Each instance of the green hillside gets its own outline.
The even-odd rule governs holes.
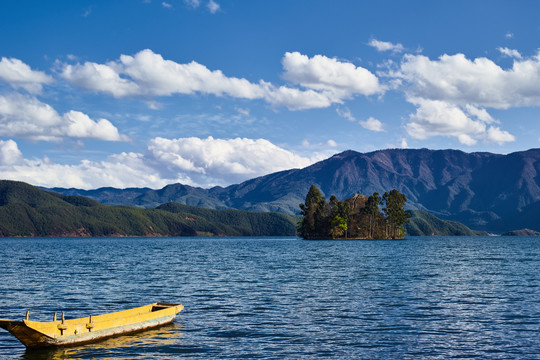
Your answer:
[[[24,183],[12,181],[0,181],[0,236],[182,236],[211,235],[230,236],[278,236],[295,235],[295,218],[280,214],[270,213],[253,213],[241,211],[201,209],[184,205],[166,204],[157,209],[146,209],[123,206],[107,206],[90,199],[78,196],[67,196],[45,191]]]
[[[189,206],[177,203],[169,203],[159,206],[157,209],[178,215],[180,218],[185,219],[198,231],[211,231],[218,234],[225,234],[239,236],[279,236],[288,235],[293,236],[297,233],[295,226],[297,219],[295,216],[287,215],[279,213],[259,212],[254,212],[230,209],[216,210],[206,208]]]
[[[464,236],[487,235],[487,232],[480,232],[472,230],[466,226],[458,222],[444,220],[440,219],[433,215],[421,210],[410,210],[411,217],[409,219],[409,223],[404,225],[408,236],[428,236],[432,235],[445,236]]]

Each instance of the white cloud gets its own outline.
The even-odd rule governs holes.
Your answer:
[[[250,116],[250,110],[248,109],[237,107],[235,107],[235,110],[242,115],[246,116]]]
[[[228,95],[239,98],[253,99],[263,97],[259,85],[252,84],[248,80],[225,76],[220,70],[211,71],[204,66],[193,61],[187,64],[181,64],[168,60],[164,60],[159,54],[155,54],[150,50],[144,50],[133,56],[121,55],[118,67],[123,72],[145,88],[142,93],[149,93],[153,95],[170,95],[175,93],[184,94],[192,94],[196,92],[212,94],[217,96]]]
[[[18,59],[2,57],[0,64],[0,79],[7,82],[15,88],[22,88],[31,93],[40,93],[42,90],[42,85],[53,82],[53,78],[40,71],[32,70],[29,66]]]
[[[15,141],[11,140],[4,141],[0,139],[0,167],[8,165],[13,165],[20,162],[22,159],[22,154],[17,145]]]
[[[342,100],[352,98],[353,95],[360,94],[366,96],[383,93],[384,89],[375,75],[365,68],[357,67],[351,63],[341,62],[336,59],[327,57],[322,55],[316,55],[311,58],[298,52],[286,52],[283,58],[282,62],[285,72],[283,76],[287,80],[300,85],[306,88],[318,91],[326,95],[333,102],[342,102]]]
[[[336,147],[338,146],[337,142],[331,139],[330,138],[327,142],[328,146],[332,147]]]
[[[228,95],[235,97],[253,99],[263,97],[264,93],[260,86],[251,83],[245,79],[226,77],[220,70],[212,71],[198,63],[193,61],[187,64],[180,64],[173,61],[163,59],[161,55],[154,53],[150,50],[143,50],[133,56],[121,55],[120,60],[106,64],[86,63],[82,65],[65,65],[61,75],[76,85],[92,90],[106,92],[118,97],[141,95],[162,96],[168,96],[174,94],[193,94],[197,92],[211,94],[219,96]]]
[[[455,137],[460,143],[470,146],[476,144],[478,140],[483,140],[489,142],[495,142],[500,144],[507,142],[514,141],[514,137],[506,131],[502,131],[497,127],[487,125],[495,122],[484,109],[479,109],[469,106],[464,109],[452,104],[442,101],[417,98],[408,100],[418,106],[416,113],[410,115],[410,120],[406,125],[406,129],[409,135],[417,139],[424,139],[434,136],[448,136]]]
[[[185,138],[175,139],[155,138],[151,140],[145,153],[122,153],[109,156],[106,160],[97,162],[84,160],[74,165],[57,164],[47,158],[39,159],[24,159],[15,142],[11,140],[0,142],[0,178],[23,181],[36,185],[50,187],[72,187],[90,189],[106,186],[112,186],[121,188],[132,187],[145,187],[160,188],[168,184],[178,182],[195,186],[209,187],[216,185],[228,185],[277,171],[307,166],[322,159],[318,157],[310,158],[303,157],[275,145],[264,139],[215,139],[211,137],[205,139],[195,138]]]
[[[515,59],[511,69],[505,70],[487,58],[467,59],[464,54],[444,55],[437,60],[431,60],[425,55],[405,55],[399,71],[391,73],[390,75],[404,80],[407,94],[410,98],[423,98],[431,100],[439,100],[462,106],[469,104],[480,107],[503,109],[521,106],[540,106],[540,54],[529,59],[519,60]]]
[[[142,155],[131,153],[122,153],[111,157],[99,162],[83,160],[78,164],[73,165],[59,164],[52,162],[49,158],[37,159],[23,159],[18,163],[11,165],[0,166],[0,174],[3,179],[22,181],[38,186],[53,187],[72,187],[86,189],[94,189],[100,187],[109,186],[121,188],[130,187],[140,187],[147,186],[155,188],[160,188],[176,180],[190,181],[187,179],[162,179],[153,168],[144,163]]]
[[[502,54],[507,56],[510,57],[518,59],[522,59],[522,55],[518,51],[514,49],[510,49],[506,47],[498,47],[497,50],[502,53]]]
[[[87,115],[77,111],[70,111],[61,116],[50,105],[43,103],[34,97],[14,93],[7,96],[0,95],[0,136],[28,138],[34,140],[57,141],[65,137],[90,138],[111,141],[126,141],[127,137],[119,134],[118,130],[107,119],[92,120]]]
[[[213,14],[220,10],[220,5],[214,1],[212,0],[210,0],[207,5],[209,11]]]
[[[467,103],[464,108],[467,113],[477,118],[483,122],[488,124],[496,122],[498,122],[491,117],[491,115],[484,109],[478,108],[472,105],[468,104]]]
[[[184,0],[184,3],[189,6],[194,8],[198,8],[200,5],[201,0]]]
[[[401,139],[400,148],[405,149],[407,149],[409,147],[407,142],[405,138],[403,138]]]
[[[261,82],[265,100],[276,107],[286,107],[291,110],[300,110],[318,108],[325,108],[330,106],[334,102],[327,95],[313,90],[304,91],[294,88],[285,87],[285,86],[276,87],[269,83]]]
[[[506,38],[509,39],[513,38],[514,36],[514,34],[510,32],[507,32],[505,35]]]
[[[172,5],[169,3],[163,1],[162,3],[161,3],[164,8],[170,8],[168,9],[172,8]]]
[[[463,144],[470,146],[480,141],[497,143],[501,145],[507,142],[515,141],[515,136],[495,125],[499,121],[495,121],[486,109],[505,109],[513,107],[540,106],[540,51],[536,56],[524,59],[519,52],[506,48],[499,48],[500,52],[514,58],[512,68],[504,69],[487,58],[468,59],[462,54],[440,56],[436,61],[421,55],[405,55],[398,71],[389,74],[402,80],[407,100],[417,106],[417,112],[410,115],[406,128],[408,134],[417,139],[424,139],[431,136],[447,136],[454,137]]]
[[[379,82],[377,77],[366,69],[319,55],[310,58],[297,52],[285,54],[282,63],[284,67],[284,77],[293,83],[302,86],[305,90],[283,86],[277,86],[262,80],[257,83],[253,83],[243,78],[227,77],[219,70],[212,71],[195,61],[185,64],[181,64],[168,60],[150,50],[143,50],[133,56],[121,55],[119,60],[105,64],[88,63],[72,65],[65,64],[60,75],[75,85],[88,89],[108,93],[115,97],[138,96],[169,96],[175,94],[194,94],[198,93],[249,99],[263,99],[275,107],[286,107],[292,110],[298,110],[327,107],[334,103],[340,103],[357,95],[383,94],[385,89]]]
[[[89,116],[81,112],[71,110],[62,116],[67,126],[63,131],[66,136],[80,138],[91,138],[109,141],[129,140],[126,136],[119,134],[118,130],[111,122],[106,119],[100,119],[97,121],[92,120]]]
[[[371,39],[368,45],[373,47],[377,49],[377,50],[381,52],[384,51],[391,51],[395,53],[402,52],[405,50],[402,44],[398,43],[399,44],[394,44],[390,42],[380,41],[375,39]]]
[[[370,117],[365,121],[359,121],[359,124],[364,128],[368,130],[379,132],[384,131],[383,126],[383,125],[379,120],[372,117]]]
[[[230,184],[277,171],[308,166],[314,161],[300,156],[279,147],[262,138],[256,140],[243,138],[227,139],[216,139],[209,137],[205,139],[195,138],[166,139],[158,137],[150,141],[148,148],[149,157],[161,164],[160,169],[167,169],[165,175],[181,173],[186,173],[198,184]]]
[[[88,89],[108,93],[116,97],[122,97],[140,94],[142,91],[137,84],[127,79],[121,77],[111,66],[87,62],[83,64],[69,65],[64,65],[61,76],[77,86]]]
[[[458,136],[457,134],[458,141],[463,144],[468,146],[472,146],[476,144],[477,142],[477,140],[473,139],[470,135],[466,134],[459,134]]]
[[[339,116],[344,118],[350,121],[354,121],[356,120],[354,116],[352,114],[349,108],[345,107],[338,107],[337,109],[336,107],[336,112]]]
[[[500,145],[501,145],[506,142],[511,142],[515,141],[515,137],[506,131],[500,130],[500,128],[498,127],[490,127],[487,132],[486,139],[488,141],[496,142]]]
[[[318,55],[312,58],[296,53],[286,53],[283,62],[287,79],[306,88],[305,90],[283,86],[277,86],[262,80],[255,84],[243,78],[227,77],[219,70],[211,70],[195,61],[185,64],[180,64],[170,60],[165,60],[162,56],[147,49],[139,52],[133,56],[121,55],[119,60],[105,64],[89,63],[71,65],[65,64],[60,75],[75,85],[91,90],[108,93],[115,97],[138,96],[169,96],[175,94],[194,94],[198,93],[247,99],[263,99],[273,106],[278,107],[284,106],[292,110],[298,110],[327,107],[334,103],[340,103],[356,94],[369,95],[384,92],[384,88],[379,84],[377,77],[367,70],[348,63],[344,63]]]
[[[391,143],[386,146],[388,148],[392,149],[396,148],[405,149],[409,148],[409,146],[407,142],[406,138],[401,138],[400,141],[401,142],[397,144],[395,143]]]

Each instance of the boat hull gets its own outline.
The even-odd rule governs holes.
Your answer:
[[[142,307],[109,314],[63,321],[56,321],[44,323],[26,320],[18,321],[0,320],[0,327],[6,329],[28,348],[42,348],[64,346],[72,346],[85,344],[116,336],[128,334],[153,328],[170,323],[176,318],[177,313],[182,310],[184,306],[177,304],[155,303]]]

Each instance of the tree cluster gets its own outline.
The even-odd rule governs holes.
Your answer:
[[[405,211],[404,206],[406,202],[406,196],[395,189],[384,193],[382,197],[376,192],[369,196],[358,194],[342,201],[338,200],[336,196],[332,195],[328,202],[316,186],[312,185],[309,190],[304,203],[300,205],[302,219],[298,224],[298,234],[305,239],[398,239],[403,237],[405,232],[403,226],[408,220],[409,215]]]

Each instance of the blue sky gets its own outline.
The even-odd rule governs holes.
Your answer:
[[[348,149],[364,152],[397,147],[442,149],[453,148],[469,152],[483,151],[506,153],[540,147],[540,2],[472,1],[302,1],[222,0],[36,1],[1,1],[0,7],[0,177],[48,187],[74,187],[90,189],[105,186],[158,188],[174,182],[206,187],[236,183],[279,170],[302,167]]]

